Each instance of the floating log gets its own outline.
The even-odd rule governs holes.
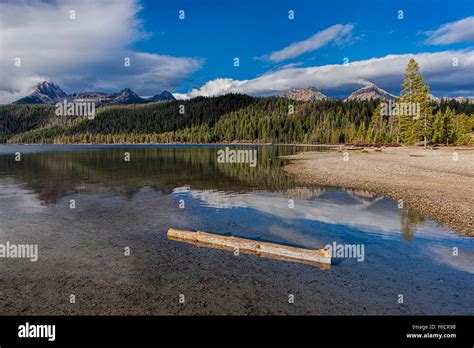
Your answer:
[[[198,231],[198,232],[169,228],[167,233],[168,239],[190,243],[202,247],[206,247],[225,250],[234,251],[238,250],[239,253],[244,253],[257,255],[263,257],[289,261],[309,264],[324,269],[330,268],[331,260],[331,255],[330,250],[324,248],[315,250],[293,247],[277,244],[252,240],[231,236],[226,236]]]

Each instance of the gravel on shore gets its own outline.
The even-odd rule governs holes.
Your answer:
[[[474,148],[470,147],[462,148],[447,147],[431,149],[427,149],[416,147],[400,147],[377,149],[352,150],[343,147],[326,152],[304,152],[284,157],[292,161],[283,169],[295,176],[304,183],[369,190],[398,200],[461,234],[470,236],[474,236]]]

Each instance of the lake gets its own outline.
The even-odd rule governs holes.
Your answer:
[[[278,157],[301,151],[328,151],[327,147],[267,146],[237,146],[230,149],[257,150],[257,162],[254,167],[246,163],[219,163],[217,152],[225,147],[217,145],[54,145],[4,146],[0,147],[0,243],[38,245],[38,259],[35,263],[26,258],[0,258],[0,314],[148,314],[275,315],[463,314],[474,314],[474,239],[463,237],[393,200],[362,190],[302,185],[282,170],[285,160]],[[361,247],[362,255],[335,257],[329,270],[309,265],[269,259],[197,246],[167,239],[166,233],[169,227],[225,234],[288,245],[315,249],[330,245],[348,245]]]

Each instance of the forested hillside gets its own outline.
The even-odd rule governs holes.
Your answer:
[[[144,143],[189,142],[203,143],[241,141],[258,142],[305,143],[309,144],[326,143],[397,143],[395,132],[390,137],[379,136],[380,132],[377,128],[374,134],[374,111],[377,107],[378,101],[359,101],[345,102],[336,100],[309,102],[297,102],[282,97],[254,98],[243,95],[228,95],[209,99],[202,97],[187,101],[175,101],[145,105],[111,106],[99,108],[94,120],[64,116],[55,116],[53,106],[27,105],[6,105],[0,107],[0,122],[5,123],[4,141],[11,143]],[[451,142],[466,142],[467,138],[466,134],[473,131],[473,116],[465,116],[474,113],[474,106],[464,103],[451,102],[435,107],[434,116],[440,124],[445,122],[440,115],[445,115],[447,109],[452,129]],[[384,128],[388,126],[389,120],[383,120]],[[180,105],[184,106],[183,114],[180,114]],[[289,108],[294,108],[294,113],[289,113]],[[441,136],[435,135],[433,140],[437,140]]]
[[[420,142],[450,144],[467,144],[473,142],[474,120],[474,104],[445,101],[440,104],[429,102],[428,95],[429,89],[419,71],[417,63],[413,60],[408,64],[400,100],[405,103],[416,103],[420,105],[421,117],[383,116],[381,101],[368,100],[351,101],[331,100],[297,101],[282,97],[257,98],[245,95],[233,94],[210,98],[200,97],[185,101],[170,101],[136,105],[101,106],[97,109],[95,118],[91,120],[72,116],[55,116],[55,107],[40,105],[0,105],[0,141],[11,143],[160,143],[181,142],[204,143],[227,142],[296,143],[315,144],[321,143],[332,144],[344,143],[367,144],[414,144]]]

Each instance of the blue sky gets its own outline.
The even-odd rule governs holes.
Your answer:
[[[266,1],[228,0],[224,1],[206,0],[189,1],[143,1],[140,16],[144,21],[144,29],[153,35],[150,39],[136,44],[136,49],[172,55],[204,57],[206,61],[204,68],[192,76],[180,90],[184,92],[192,84],[200,86],[209,80],[220,77],[230,77],[236,79],[248,79],[281,65],[295,63],[307,66],[333,64],[341,64],[346,56],[351,61],[394,54],[429,52],[438,52],[440,47],[422,44],[426,37],[422,32],[435,29],[444,23],[451,22],[474,15],[474,2],[470,0],[462,1],[419,1],[415,0],[401,1],[335,1],[295,0]],[[276,64],[254,59],[285,47],[294,42],[306,39],[318,32],[336,24],[354,24],[353,41],[344,45],[328,45],[317,50],[286,61],[281,64]],[[471,47],[472,43],[467,42],[443,46],[443,49]],[[177,14],[180,9],[185,10],[186,17],[184,21],[177,20]],[[240,57],[240,68],[234,68],[233,57]],[[290,9],[295,11],[295,20],[289,20],[287,14]],[[403,10],[404,20],[398,20],[398,10]]]
[[[68,93],[87,90],[116,91],[128,86],[142,96],[153,95],[164,89],[171,90],[179,99],[201,95],[217,95],[232,92],[265,95],[279,94],[283,89],[315,86],[330,96],[344,97],[352,91],[369,83],[374,83],[394,94],[399,93],[404,68],[410,57],[416,58],[434,94],[440,96],[474,96],[474,2],[470,0],[345,1],[287,0],[260,1],[252,0],[175,0],[171,1],[133,0],[58,0],[54,1],[21,0],[13,2],[0,2],[0,65],[3,77],[0,81],[0,102],[9,102],[28,93],[35,84],[46,79],[57,83]],[[180,9],[185,11],[185,20],[178,19]],[[288,10],[294,10],[295,18],[289,21]],[[239,57],[240,67],[234,67],[234,57]],[[127,67],[122,63],[128,57],[132,63]],[[22,66],[12,65],[20,57]],[[345,57],[350,64],[342,65]],[[398,18],[401,9],[404,19]]]

